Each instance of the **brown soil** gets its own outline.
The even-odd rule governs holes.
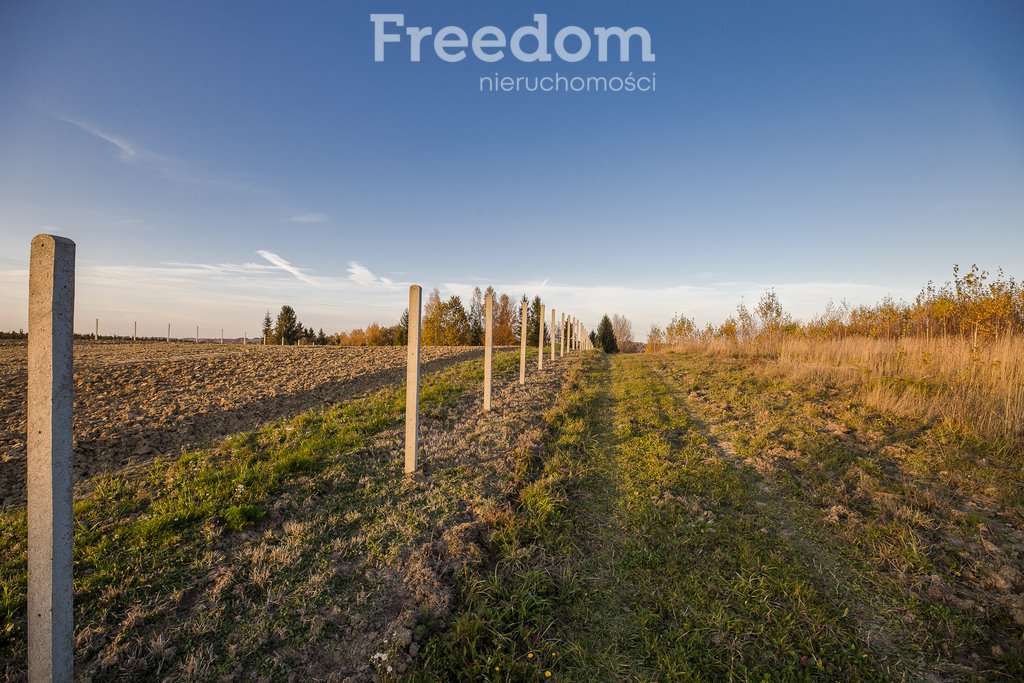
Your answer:
[[[295,415],[316,405],[350,399],[380,387],[405,381],[406,347],[289,347],[175,343],[103,343],[75,342],[74,471],[76,480],[167,454],[210,444],[222,436],[256,428],[264,423]],[[24,343],[0,344],[0,510],[25,505],[26,449],[27,347]],[[424,371],[436,370],[481,353],[480,349],[427,347],[423,351]]]

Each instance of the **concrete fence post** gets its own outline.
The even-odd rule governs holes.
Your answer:
[[[565,353],[566,333],[566,316],[563,310],[561,315],[559,333],[560,331],[560,347],[559,358],[564,357]]]
[[[220,337],[220,344],[224,345],[224,331],[222,327]]]
[[[556,327],[556,310],[553,308],[551,312],[551,324],[550,328],[551,346],[551,361],[554,362],[556,355],[556,337],[555,333]]]
[[[422,288],[417,285],[411,285],[409,295],[409,322],[407,346],[407,380],[406,403],[405,448],[405,473],[410,474],[416,472],[418,461],[419,413],[418,409],[420,370],[421,303],[422,299]]]
[[[31,245],[29,292],[27,459],[28,584],[27,589],[28,651],[28,675],[30,681],[73,681],[73,562],[72,553],[73,531],[72,486],[73,332],[75,284],[75,243],[65,238],[42,234],[34,238]]]
[[[133,332],[133,342],[137,341],[137,321],[134,321]]]
[[[196,330],[195,341],[198,345],[199,341],[199,326],[197,325]]]
[[[485,411],[491,411],[492,377],[493,339],[493,299],[492,294],[488,291],[485,298],[485,311],[484,368],[484,390],[483,407]]]
[[[247,331],[244,331],[243,334],[243,346],[246,346],[247,344]]]
[[[98,317],[95,321],[95,325],[94,340],[98,340],[99,334],[99,320]]]
[[[545,308],[544,304],[541,304],[539,312],[538,329],[539,334],[538,343],[538,370],[543,370],[544,352],[545,320]]]
[[[166,338],[167,342],[171,342],[171,325],[172,324],[168,323],[167,330],[167,336]]]
[[[519,384],[525,385],[526,361],[527,333],[528,304],[525,300],[522,304],[521,321],[521,348],[520,369]]]

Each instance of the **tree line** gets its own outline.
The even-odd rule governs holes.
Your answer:
[[[527,302],[527,345],[539,345],[541,299],[536,295],[531,302],[525,294],[517,300],[505,293],[499,295],[491,286],[482,291],[478,286],[473,291],[467,308],[459,295],[443,299],[438,289],[434,288],[429,294],[423,310],[421,340],[424,345],[479,346],[484,344],[484,305],[486,295],[491,294],[493,302],[493,341],[496,346],[519,345],[521,336],[522,304]],[[292,306],[283,306],[274,321],[268,311],[263,320],[263,332],[269,344],[303,344],[361,346],[404,346],[408,340],[409,313],[406,309],[396,324],[387,326],[374,322],[366,327],[327,335],[321,330],[316,333],[301,324]],[[550,343],[550,330],[545,326],[545,344]]]
[[[957,265],[953,267],[953,278],[939,287],[930,281],[912,302],[896,301],[888,296],[875,304],[852,307],[844,301],[839,304],[830,301],[822,313],[805,322],[797,320],[784,310],[774,288],[765,292],[753,310],[741,303],[734,314],[717,326],[709,324],[700,329],[692,318],[677,313],[664,328],[655,324],[649,329],[647,347],[651,351],[688,342],[721,339],[742,343],[796,337],[838,339],[854,336],[888,339],[957,337],[970,342],[975,346],[988,340],[1017,335],[1024,331],[1024,286],[998,269],[994,276],[974,265],[964,274]]]
[[[288,305],[283,305],[275,320],[272,319],[269,311],[267,311],[262,322],[262,335],[268,344],[282,344],[286,345],[307,344],[327,345],[329,340],[322,328],[316,333],[312,327],[306,327],[302,324],[293,308]]]

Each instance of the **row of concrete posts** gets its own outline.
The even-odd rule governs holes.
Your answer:
[[[411,285],[409,299],[409,320],[407,370],[405,444],[405,473],[410,474],[415,473],[419,466],[419,409],[420,347],[422,308],[422,286]],[[556,339],[556,310],[552,308],[549,334],[551,338],[550,358],[553,363],[556,358],[556,352],[561,356],[571,353],[593,349],[586,328],[577,318],[561,313],[561,325]],[[492,406],[493,324],[493,297],[489,291],[485,296],[484,311],[484,360],[483,411],[490,411]],[[528,301],[523,301],[521,315],[519,384],[525,384],[527,367]],[[545,346],[545,305],[540,305],[537,364],[538,371],[544,370]]]
[[[65,238],[43,234],[34,237],[31,247],[29,295],[27,465],[28,584],[27,588],[28,672],[30,682],[73,681],[73,534],[72,479],[73,333],[75,286],[75,243]],[[406,411],[405,472],[415,473],[418,465],[420,355],[422,287],[410,286]],[[574,316],[562,312],[559,333],[555,334],[556,310],[550,310],[551,358],[592,349],[586,327]],[[483,410],[492,410],[493,300],[489,293],[485,302],[485,330]],[[519,383],[526,384],[527,304],[523,302]],[[545,308],[541,306],[537,367],[543,371],[545,355]]]

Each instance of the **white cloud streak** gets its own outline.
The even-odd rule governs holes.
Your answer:
[[[351,281],[365,287],[374,286],[382,286],[389,289],[399,288],[394,281],[388,278],[377,276],[364,266],[355,261],[351,261],[347,269]]]
[[[250,183],[236,179],[209,176],[195,171],[186,164],[153,151],[120,135],[112,133],[93,123],[66,116],[50,114],[54,118],[75,127],[88,134],[115,147],[117,151],[117,159],[129,165],[134,166],[153,176],[163,179],[237,191],[253,191],[257,189]]]
[[[260,250],[255,252],[277,268],[292,275],[299,280],[307,284],[314,285],[318,284],[314,280],[305,275],[302,270],[292,265],[286,260],[275,253],[264,250]]]
[[[157,336],[166,332],[166,323],[173,322],[173,330],[225,328],[227,336],[239,336],[246,330],[252,335],[266,309],[274,313],[284,303],[295,307],[304,323],[330,332],[364,326],[371,322],[394,324],[407,304],[406,283],[379,276],[355,260],[349,262],[344,274],[312,276],[310,269],[299,266],[270,251],[259,250],[263,262],[207,264],[165,263],[154,266],[95,266],[78,268],[76,307],[80,330],[89,330],[96,317],[109,332],[130,333],[134,319],[139,321],[140,333]],[[651,323],[666,324],[676,312],[695,318],[698,324],[720,323],[741,301],[752,307],[767,288],[774,286],[786,311],[805,321],[823,310],[827,302],[845,299],[852,305],[877,302],[886,295],[910,301],[917,292],[851,282],[793,282],[780,284],[732,281],[647,288],[613,285],[590,286],[548,281],[493,282],[496,291],[515,297],[540,295],[548,307],[578,316],[593,330],[603,314],[621,313],[631,320],[638,338],[644,338]],[[27,281],[25,266],[13,259],[5,259],[0,270],[0,330],[25,328]],[[470,279],[438,284],[444,296],[459,295],[467,306],[474,286],[487,286]],[[434,285],[420,280],[428,290]]]
[[[61,120],[79,128],[85,132],[116,147],[118,151],[118,158],[125,162],[135,164],[150,160],[162,162],[166,160],[150,151],[123,138],[106,132],[90,123],[67,117],[57,117]]]
[[[326,213],[312,212],[305,213],[301,212],[299,213],[295,213],[288,217],[287,222],[299,224],[320,224],[328,222],[330,218]]]

